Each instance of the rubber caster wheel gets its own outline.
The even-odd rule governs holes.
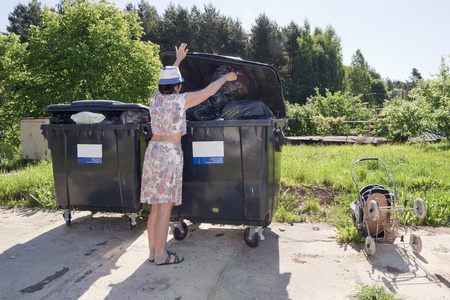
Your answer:
[[[377,221],[379,218],[379,208],[377,202],[373,200],[371,200],[368,204],[368,208],[369,218],[373,221]]]
[[[63,216],[67,226],[71,226],[71,213],[69,213],[66,215],[64,214]]]
[[[420,253],[422,249],[422,242],[420,237],[414,234],[412,234],[410,238],[410,244],[413,252],[416,253]]]
[[[374,255],[376,251],[376,246],[374,238],[370,237],[372,236],[367,236],[365,240],[365,249],[366,253],[370,256]]]
[[[186,238],[188,231],[188,227],[186,223],[184,222],[182,222],[183,233],[178,227],[175,227],[173,231],[173,236],[176,240],[180,241]]]
[[[246,228],[244,232],[244,239],[247,245],[252,248],[256,248],[258,246],[260,238],[259,239],[259,234],[255,233],[252,238],[251,236],[250,238],[250,228]]]
[[[422,219],[423,218],[426,216],[427,210],[426,204],[424,200],[420,198],[417,198],[414,202],[414,212],[416,215],[418,217]]]

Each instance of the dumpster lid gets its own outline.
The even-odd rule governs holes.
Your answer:
[[[253,100],[261,100],[269,107],[277,118],[282,118],[286,116],[286,112],[281,83],[279,75],[276,69],[266,64],[244,60],[240,58],[200,53],[188,53],[186,57],[180,65],[180,69],[182,76],[185,80],[183,84],[182,92],[188,92],[201,89],[205,87],[209,84],[214,73],[219,66],[228,65],[235,69],[243,72],[250,82],[248,93],[242,100],[246,99]],[[165,52],[161,54],[161,60],[164,66],[173,64],[176,58],[175,52]]]
[[[51,105],[47,108],[46,112],[69,112],[92,111],[117,111],[140,110],[144,110],[148,111],[148,107],[142,104],[124,103],[119,101],[109,100],[79,100],[73,102],[70,104],[57,104]]]

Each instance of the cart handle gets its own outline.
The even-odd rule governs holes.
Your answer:
[[[364,158],[360,159],[356,162],[354,163],[360,162],[358,161],[373,160],[377,160],[382,161],[380,159],[373,157],[367,157],[369,158]]]
[[[352,178],[355,183],[357,188],[358,194],[360,197],[360,191],[359,186],[354,176],[353,167],[354,169],[355,164],[362,161],[373,160],[380,161],[385,167],[386,173],[388,177],[391,182],[394,189],[394,193],[396,198],[398,199],[398,196],[396,187],[394,182],[390,176],[388,170],[388,168],[385,162],[382,160],[378,158],[374,157],[368,157],[366,158],[362,158],[353,163],[351,170],[352,176]]]

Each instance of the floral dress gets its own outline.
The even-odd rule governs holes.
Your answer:
[[[182,182],[183,160],[183,152],[181,148],[181,143],[175,143],[167,141],[150,141],[145,153],[141,186],[141,203],[156,204],[173,202],[175,206],[181,205],[182,199]],[[179,132],[186,135],[186,116],[185,111],[186,93],[178,94],[163,95],[158,91],[152,95],[150,102],[150,112],[152,133],[158,135],[172,135]]]

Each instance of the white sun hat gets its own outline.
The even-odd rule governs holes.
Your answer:
[[[166,66],[161,69],[160,78],[160,79],[158,83],[159,85],[163,85],[174,84],[184,82],[184,80],[182,77],[178,67],[176,66]]]

